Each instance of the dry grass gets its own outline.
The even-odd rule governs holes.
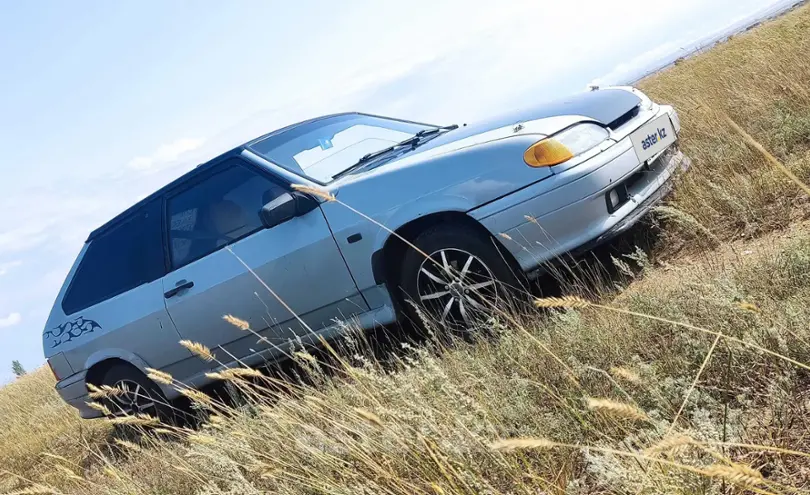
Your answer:
[[[103,422],[83,422],[72,408],[66,405],[54,392],[55,381],[48,368],[41,368],[0,389],[0,491],[19,485],[12,475],[4,475],[4,470],[25,477],[31,476],[47,481],[52,473],[53,459],[44,454],[49,453],[75,460],[84,459],[89,446],[103,443],[111,427]]]
[[[191,398],[212,415],[200,432],[165,426],[134,441],[108,440],[109,426],[102,421],[80,423],[50,390],[51,380],[43,370],[2,390],[3,420],[0,455],[6,475],[4,488],[79,493],[537,493],[717,493],[724,483],[767,493],[790,493],[786,487],[810,488],[808,432],[803,422],[807,412],[807,379],[804,370],[749,346],[718,345],[712,360],[705,360],[715,335],[688,331],[668,322],[612,312],[590,304],[573,310],[559,309],[544,318],[521,318],[521,331],[502,326],[497,339],[458,345],[438,355],[430,347],[406,348],[392,371],[370,358],[358,336],[351,343],[342,379],[331,378],[309,354],[297,353],[309,372],[309,382],[286,386],[250,371],[220,373],[244,399],[236,410],[205,395]],[[708,328],[770,350],[798,362],[810,362],[806,322],[810,316],[810,228],[798,224],[788,234],[764,237],[751,254],[738,257],[732,250],[710,254],[704,262],[672,263],[667,269],[651,268],[609,306]],[[139,426],[147,420],[131,417],[123,421]],[[743,308],[740,301],[756,307],[757,312]],[[565,379],[571,369],[577,381]],[[524,332],[543,344],[542,350]],[[670,431],[682,405],[683,413]]]
[[[783,228],[810,213],[807,195],[783,176],[758,152],[747,145],[724,118],[726,114],[766,147],[805,183],[810,177],[810,58],[805,55],[810,52],[810,8],[805,7],[750,33],[740,35],[702,55],[684,61],[673,68],[642,81],[639,86],[653,98],[676,106],[684,124],[683,134],[684,150],[694,161],[694,172],[684,178],[670,206],[679,210],[686,221],[672,238],[704,238],[704,234],[690,224],[692,219],[722,240],[760,234],[776,228]],[[675,219],[671,224],[682,224]]]
[[[118,418],[116,428],[107,421],[82,422],[53,392],[53,379],[42,369],[0,390],[0,491],[27,493],[113,494],[326,493],[351,494],[562,493],[639,493],[803,493],[810,490],[810,431],[806,426],[810,395],[807,364],[810,360],[810,228],[803,221],[807,203],[800,190],[728,126],[721,116],[727,113],[805,183],[810,173],[810,60],[800,55],[810,53],[810,6],[643,82],[644,90],[679,107],[684,125],[684,148],[695,160],[694,172],[684,178],[664,215],[669,245],[689,246],[689,254],[659,265],[637,252],[613,260],[621,274],[609,283],[625,287],[617,296],[612,287],[598,287],[585,298],[574,296],[537,300],[538,312],[504,316],[493,324],[494,337],[445,347],[436,342],[415,348],[407,344],[386,364],[375,360],[363,336],[350,335],[338,355],[324,363],[302,349],[292,351],[302,380],[284,382],[249,371],[226,370],[216,374],[239,399],[235,406],[188,389],[183,392],[208,421],[198,430],[161,425],[139,436],[120,436],[150,423],[143,417]],[[191,341],[183,344],[202,359],[214,360],[213,351]],[[235,315],[225,319],[248,332],[251,328]],[[154,369],[153,378],[172,384],[173,378]]]

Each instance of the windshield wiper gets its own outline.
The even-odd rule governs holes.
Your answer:
[[[361,166],[366,164],[381,156],[385,155],[397,149],[408,146],[412,149],[416,148],[425,137],[436,135],[444,131],[450,131],[458,128],[459,126],[454,124],[449,126],[439,127],[431,129],[424,129],[419,131],[412,137],[402,141],[384,149],[367,154],[360,158],[357,163],[333,176],[333,180],[357,170]]]
[[[392,151],[396,149],[408,146],[414,147],[420,143],[423,138],[437,134],[443,131],[455,130],[459,125],[451,125],[453,126],[448,126],[431,129],[425,129],[417,132],[414,136],[382,150],[370,153],[363,156],[356,165],[362,164]]]

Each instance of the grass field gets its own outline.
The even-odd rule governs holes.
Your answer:
[[[654,99],[676,105],[683,124],[683,150],[694,159],[693,171],[682,178],[668,204],[657,212],[660,234],[650,248],[613,253],[610,270],[592,269],[590,278],[569,280],[568,292],[586,299],[545,300],[549,310],[499,315],[493,337],[471,343],[403,345],[393,357],[379,362],[362,336],[351,337],[340,357],[320,362],[299,352],[299,383],[237,374],[223,377],[240,401],[232,407],[205,396],[194,396],[195,406],[211,417],[200,430],[163,426],[138,436],[138,417],[126,428],[103,421],[83,421],[54,394],[51,374],[43,368],[0,390],[0,493],[147,494],[337,493],[341,494],[592,493],[804,493],[810,491],[810,230],[808,196],[741,139],[725,120],[728,115],[806,183],[810,180],[810,9],[806,6],[640,83]]]

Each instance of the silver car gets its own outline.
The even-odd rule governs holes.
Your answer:
[[[357,113],[331,115],[288,126],[247,143],[200,166],[136,204],[90,234],[56,299],[43,334],[43,345],[60,395],[87,419],[101,414],[88,405],[88,384],[117,386],[129,392],[116,398],[115,411],[157,413],[178,391],[147,379],[146,368],[162,370],[187,385],[198,387],[208,383],[207,373],[223,367],[260,364],[285,358],[294,342],[300,345],[338,337],[348,320],[363,330],[413,316],[416,304],[430,317],[447,325],[472,328],[487,310],[487,299],[498,294],[498,281],[513,285],[563,254],[584,251],[630,227],[670,190],[673,173],[688,163],[677,150],[680,122],[673,107],[656,104],[633,87],[599,89],[475,124],[443,127]],[[202,360],[177,343],[182,340],[204,344],[217,356],[213,361]],[[222,319],[225,314],[240,318],[249,331]]]

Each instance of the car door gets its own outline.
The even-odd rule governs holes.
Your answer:
[[[165,222],[170,272],[163,279],[164,295],[169,315],[183,338],[201,343],[213,349],[220,363],[247,358],[269,348],[275,353],[290,351],[288,341],[299,337],[306,339],[332,325],[335,319],[345,319],[368,310],[349,272],[320,208],[290,219],[271,228],[264,228],[260,215],[261,207],[289,191],[288,186],[280,180],[236,157],[230,157],[166,196]],[[223,319],[228,314],[248,322],[251,331],[243,330]],[[199,366],[202,361],[196,360],[191,366]]]

